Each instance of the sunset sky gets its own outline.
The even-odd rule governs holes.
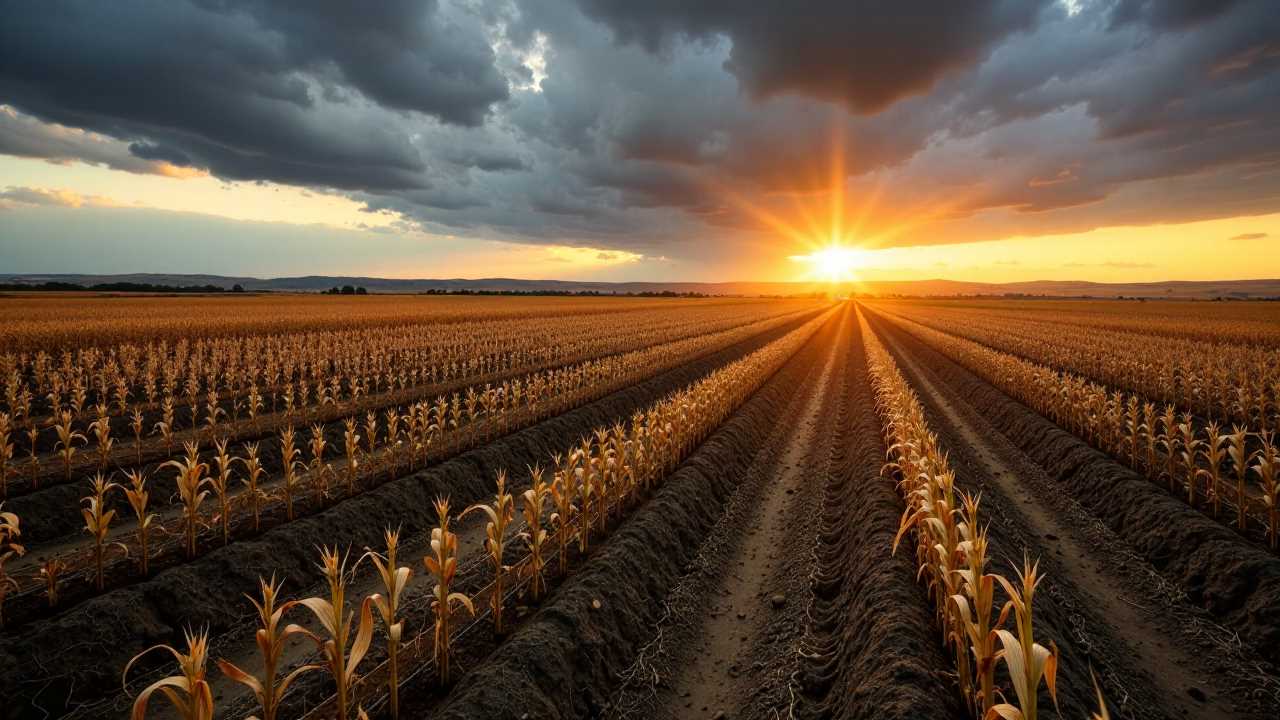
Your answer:
[[[818,0],[741,2],[734,0],[410,0],[356,3],[333,0],[0,1],[0,273],[210,273],[266,277],[323,274],[399,277],[513,277],[600,280],[792,280],[831,274],[824,257],[864,279],[1156,281],[1175,279],[1280,278],[1280,19],[1276,0]]]

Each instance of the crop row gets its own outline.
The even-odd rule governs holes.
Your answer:
[[[291,333],[306,331],[432,324],[442,325],[474,322],[556,317],[568,314],[615,313],[661,308],[677,310],[692,306],[742,302],[738,299],[716,300],[643,299],[608,297],[525,297],[514,303],[509,298],[489,297],[382,295],[331,297],[307,294],[285,294],[157,297],[144,295],[102,297],[81,295],[66,296],[41,293],[32,296],[8,295],[4,303],[11,316],[0,329],[0,346],[11,352],[56,351],[198,337],[217,338]]]
[[[906,327],[912,334],[1023,403],[1156,482],[1167,486],[1171,492],[1220,519],[1225,511],[1238,530],[1263,532],[1270,547],[1275,549],[1280,541],[1280,452],[1272,431],[1250,433],[1243,425],[1233,425],[1229,433],[1214,420],[1201,426],[1189,412],[1178,413],[1171,404],[1161,407],[1139,395],[1109,390],[1104,386],[1070,372],[1043,365],[898,316],[894,321]]]
[[[1062,324],[1040,316],[1006,317],[983,309],[915,305],[911,303],[876,304],[871,306],[934,329],[1088,379],[1099,384],[1226,423],[1238,423],[1252,432],[1266,432],[1280,427],[1280,348],[1172,337],[1132,330],[1113,330],[1098,326]]]
[[[706,353],[782,325],[793,317],[784,316],[544,372],[496,386],[487,386],[387,410],[380,416],[372,411],[344,418],[341,446],[330,448],[322,427],[312,425],[309,440],[287,425],[279,435],[281,469],[274,475],[264,470],[259,443],[244,444],[241,457],[232,454],[225,439],[214,441],[212,453],[202,456],[198,443],[186,443],[185,455],[161,466],[173,475],[173,497],[168,507],[155,494],[155,481],[142,470],[125,470],[121,484],[98,472],[90,482],[90,492],[77,509],[88,538],[44,555],[42,564],[11,573],[0,589],[0,604],[8,587],[22,588],[26,598],[42,593],[51,610],[72,581],[102,591],[108,578],[117,583],[149,574],[157,562],[174,563],[237,536],[256,534],[270,524],[293,521],[299,508],[312,511],[441,458],[551,416]],[[118,512],[131,514],[131,518],[112,527]]]
[[[1034,319],[1040,322],[1218,343],[1242,344],[1280,348],[1280,309],[1272,303],[1212,303],[1189,301],[1134,302],[1107,300],[1075,300],[949,299],[915,300],[886,303],[881,306],[904,305],[946,313],[956,311],[979,312],[985,317],[999,319]]]
[[[692,308],[677,313],[629,312],[626,323],[607,333],[598,332],[602,316],[574,316],[511,322],[486,328],[478,324],[452,328],[472,333],[470,340],[453,340],[441,327],[377,329],[377,335],[352,331],[341,341],[309,343],[302,336],[199,341],[181,352],[160,347],[84,351],[109,358],[85,379],[85,369],[64,352],[58,369],[50,370],[48,356],[33,355],[26,371],[12,367],[5,378],[7,413],[0,413],[0,498],[5,496],[9,477],[27,479],[27,487],[36,488],[43,477],[92,469],[162,457],[184,440],[251,437],[283,427],[330,420],[355,411],[411,401],[463,383],[500,381],[510,376],[745,324],[803,309],[799,304],[776,307],[757,305]],[[6,435],[24,439],[23,453],[6,440]],[[274,348],[236,346],[271,344]],[[6,356],[21,365],[22,357]]]
[[[952,655],[962,696],[975,717],[1036,719],[1042,681],[1056,701],[1057,647],[1051,643],[1048,649],[1035,641],[1033,626],[1034,599],[1043,575],[1028,557],[1013,580],[988,570],[988,521],[980,516],[980,497],[955,488],[955,474],[936,436],[930,431],[923,406],[883,345],[873,334],[859,310],[866,355],[879,414],[890,451],[885,469],[896,479],[905,507],[893,549],[895,553],[904,540],[913,541],[919,576],[927,586],[943,641]],[[996,670],[1002,660],[1011,694],[998,687]],[[1003,589],[1006,599],[997,612],[997,586]],[[1011,618],[1014,626],[1012,631],[1004,627]]]

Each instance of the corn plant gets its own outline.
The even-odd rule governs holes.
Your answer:
[[[206,395],[206,413],[205,424],[210,438],[214,437],[217,433],[219,418],[227,416],[225,410],[221,408],[219,404],[218,393],[214,390],[209,390]]]
[[[186,457],[182,460],[170,460],[160,467],[174,466],[178,474],[176,480],[178,494],[183,506],[183,525],[186,553],[189,558],[196,555],[196,537],[201,523],[200,506],[210,493],[201,489],[206,483],[205,472],[209,469],[206,464],[199,461],[197,444],[193,442],[185,442]]]
[[[311,437],[309,444],[311,459],[309,466],[313,479],[319,483],[321,495],[326,497],[329,495],[327,474],[328,468],[324,461],[324,455],[327,444],[324,434],[324,430],[321,424],[317,423],[312,425],[310,429]]]
[[[344,450],[346,461],[346,474],[348,495],[355,496],[355,481],[358,464],[359,442],[360,436],[356,431],[356,422],[354,417],[344,419]]]
[[[82,498],[82,502],[87,506],[81,509],[85,524],[84,530],[90,534],[94,544],[95,585],[98,591],[102,591],[104,586],[104,561],[110,525],[117,511],[106,509],[106,495],[110,490],[120,488],[118,484],[109,481],[99,472],[91,480],[91,495]],[[123,544],[115,543],[120,547],[127,553],[127,549]]]
[[[366,443],[367,446],[365,452],[368,459],[372,467],[377,467],[374,465],[376,454],[376,447],[378,431],[378,421],[376,413],[372,411],[368,411],[366,415],[364,427]]]
[[[585,439],[579,449],[570,454],[570,465],[573,476],[578,483],[577,492],[580,502],[580,510],[579,514],[580,526],[578,533],[579,547],[579,552],[584,553],[588,550],[591,527],[591,510],[595,494],[595,485],[592,479],[594,471],[593,462],[590,453],[590,441]],[[581,462],[582,466],[578,467],[577,462]]]
[[[122,488],[127,500],[135,515],[137,523],[137,538],[140,549],[140,571],[143,576],[148,575],[149,551],[148,546],[149,534],[156,515],[147,511],[149,500],[149,491],[146,486],[146,479],[145,472],[141,470],[127,470],[123,473],[130,483],[128,487]]]
[[[153,428],[154,431],[162,436],[165,441],[166,455],[172,454],[172,445],[173,433],[175,429],[175,413],[172,397],[166,396],[163,401],[162,406],[162,420],[156,423]]]
[[[394,448],[400,443],[400,422],[401,418],[400,414],[396,408],[393,407],[388,409],[384,413],[384,417],[387,425],[386,438],[386,446],[389,448]]]
[[[289,426],[281,430],[282,480],[280,490],[282,496],[285,501],[287,518],[291,523],[294,519],[293,499],[298,487],[297,468],[306,466],[298,459],[302,453],[295,447],[295,433],[293,427]]]
[[[198,380],[192,375],[187,378],[184,384],[185,397],[190,408],[191,420],[191,429],[193,436],[198,426],[199,416],[198,396],[200,387]]]
[[[459,518],[464,518],[473,511],[483,512],[488,519],[485,529],[486,537],[484,545],[494,569],[495,576],[490,604],[494,620],[494,632],[500,635],[504,632],[503,619],[503,593],[505,572],[510,569],[503,561],[506,544],[506,532],[514,516],[514,503],[511,495],[505,489],[506,477],[504,470],[498,470],[496,478],[496,491],[492,505],[476,504],[465,509]]]
[[[1176,492],[1175,484],[1177,480],[1177,475],[1175,467],[1178,454],[1178,436],[1176,430],[1177,423],[1175,410],[1172,405],[1166,405],[1164,413],[1160,418],[1162,430],[1159,443],[1166,456],[1166,462],[1165,471],[1170,492]]]
[[[1205,462],[1206,468],[1196,470],[1196,476],[1205,478],[1206,495],[1210,499],[1215,519],[1220,515],[1222,478],[1221,474],[1222,464],[1227,454],[1225,446],[1229,441],[1229,436],[1221,434],[1218,424],[1214,421],[1210,421],[1206,431],[1207,439],[1203,441],[1199,452],[1200,456]]]
[[[86,436],[73,430],[73,412],[64,409],[58,415],[54,425],[58,438],[55,448],[61,455],[63,459],[66,481],[71,482],[71,461],[76,452],[75,443],[78,439],[82,443],[87,443]]]
[[[244,476],[240,479],[246,489],[245,493],[248,498],[250,504],[253,522],[253,528],[256,533],[260,528],[260,513],[261,501],[265,494],[259,487],[259,481],[266,471],[262,468],[259,456],[259,447],[258,442],[244,444],[246,456],[238,458],[244,467]]]
[[[40,568],[40,575],[45,584],[47,603],[50,609],[55,608],[59,600],[59,581],[62,573],[68,569],[66,563],[57,556],[51,556],[43,562]]]
[[[1151,402],[1145,402],[1142,406],[1142,413],[1143,419],[1141,427],[1145,446],[1145,460],[1143,466],[1146,472],[1151,475],[1155,470],[1155,465],[1157,438],[1156,423],[1157,418],[1155,404]]]
[[[36,425],[32,424],[27,430],[29,458],[28,463],[30,470],[30,476],[31,486],[33,490],[38,490],[40,485],[40,477],[39,473],[40,461],[37,452],[37,444],[40,431]]]
[[[1278,526],[1280,519],[1280,462],[1280,457],[1271,432],[1262,436],[1262,447],[1257,451],[1254,464],[1251,469],[1257,474],[1262,491],[1262,501],[1267,514],[1267,532],[1269,545],[1273,549],[1277,548]]]
[[[1233,425],[1232,433],[1227,436],[1227,451],[1235,471],[1235,497],[1237,505],[1237,525],[1240,530],[1245,530],[1247,526],[1247,513],[1249,502],[1246,486],[1249,465],[1256,455],[1247,450],[1246,445],[1248,434],[1245,428],[1238,425]]]
[[[11,430],[11,423],[10,416],[6,413],[0,413],[0,499],[7,498],[7,487],[10,470],[10,463],[13,458],[14,444],[9,442],[9,438]]]
[[[259,428],[259,424],[258,417],[264,408],[263,396],[259,392],[256,383],[251,383],[247,398],[246,409],[251,423],[256,433]]]
[[[1034,641],[1032,609],[1035,592],[1043,577],[1038,574],[1038,563],[1032,564],[1029,558],[1024,558],[1023,568],[1018,571],[1018,587],[1001,576],[996,578],[1010,598],[1005,607],[1012,609],[1017,631],[1016,635],[1004,629],[995,630],[1002,646],[999,656],[1005,661],[1018,703],[1016,707],[1005,702],[994,706],[983,716],[989,720],[996,718],[1028,720],[1036,720],[1039,684],[1043,681],[1056,705],[1056,674],[1058,662],[1058,650],[1053,642],[1048,649]]]
[[[163,678],[152,683],[139,693],[132,704],[130,720],[144,720],[151,695],[159,691],[169,700],[177,714],[183,720],[214,720],[214,702],[211,688],[206,678],[206,669],[208,650],[208,631],[194,632],[188,629],[185,633],[187,648],[185,653],[165,644],[153,646],[133,657],[123,670],[122,679],[127,690],[127,678],[129,671],[138,660],[154,650],[165,650],[173,656],[179,665],[180,674]]]
[[[978,679],[976,691],[977,715],[984,716],[995,704],[995,671],[998,655],[994,645],[996,637],[992,630],[1003,625],[1008,611],[1008,606],[992,624],[996,575],[986,572],[988,542],[986,529],[978,525],[977,511],[979,499],[966,496],[964,502],[966,513],[966,524],[970,537],[960,543],[959,549],[964,555],[965,565],[957,572],[962,580],[963,593],[950,596],[950,603],[957,616],[959,629],[966,639],[973,656],[975,673]]]
[[[224,546],[229,543],[229,534],[231,507],[229,493],[231,486],[231,478],[233,463],[240,459],[227,453],[227,439],[215,440],[214,460],[217,467],[217,472],[208,478],[207,483],[214,491],[219,507],[219,516]]]
[[[17,542],[21,535],[19,518],[15,513],[3,511],[3,504],[0,504],[0,628],[4,628],[3,607],[6,596],[10,589],[18,590],[19,586],[13,578],[6,574],[4,567],[7,561],[14,557],[21,557],[25,552],[25,548]]]
[[[531,479],[530,488],[522,494],[523,503],[522,512],[527,529],[519,535],[524,541],[529,551],[528,573],[530,578],[530,596],[535,601],[539,600],[545,588],[544,570],[545,564],[543,548],[547,535],[541,521],[546,500],[551,490],[543,479],[543,470],[539,467],[529,468]]]
[[[144,431],[144,416],[140,408],[135,405],[132,411],[131,418],[131,426],[134,432],[135,464],[141,464],[142,460],[142,438]]]
[[[412,575],[411,567],[397,565],[397,551],[400,531],[388,529],[384,530],[385,554],[380,554],[367,548],[364,557],[373,562],[382,581],[385,594],[376,594],[371,597],[387,631],[388,642],[387,649],[389,668],[388,686],[390,714],[394,720],[399,717],[398,687],[399,683],[399,659],[400,645],[404,628],[403,621],[399,619],[400,598]]]
[[[1177,427],[1181,437],[1179,441],[1182,450],[1179,455],[1181,459],[1185,477],[1184,481],[1187,491],[1187,501],[1192,507],[1196,507],[1196,490],[1198,477],[1197,458],[1203,442],[1197,438],[1191,414],[1188,412],[1183,415],[1182,421]]]
[[[340,555],[336,547],[321,549],[321,562],[319,566],[327,581],[329,588],[329,598],[315,597],[298,600],[299,604],[311,611],[326,633],[323,637],[296,625],[289,626],[312,640],[320,650],[323,658],[323,667],[328,670],[336,685],[335,697],[338,720],[347,720],[349,695],[360,662],[366,654],[372,639],[372,599],[367,596],[361,604],[358,624],[353,625],[355,613],[346,610],[346,587],[351,579],[347,569],[347,554]]]
[[[451,591],[458,563],[457,536],[449,530],[449,501],[445,498],[437,498],[434,504],[438,520],[438,526],[432,529],[430,537],[430,554],[423,557],[424,565],[435,580],[432,591],[432,608],[434,620],[434,656],[440,686],[446,686],[450,679],[450,646],[452,627],[453,604],[458,603],[474,617],[475,609],[470,599],[464,594]]]
[[[255,608],[259,624],[256,634],[256,642],[263,661],[261,674],[254,676],[229,661],[218,659],[217,664],[221,672],[228,678],[249,688],[257,699],[262,711],[261,720],[276,720],[279,704],[290,685],[302,674],[322,668],[314,664],[304,664],[294,669],[277,682],[280,658],[285,649],[285,642],[290,636],[302,632],[296,625],[280,627],[285,613],[297,605],[299,601],[287,601],[277,604],[279,600],[279,585],[274,575],[269,582],[259,578],[261,601],[246,595]]]
[[[1124,423],[1127,439],[1127,454],[1131,466],[1137,467],[1139,463],[1139,448],[1141,443],[1142,431],[1141,410],[1138,397],[1130,395],[1125,406]]]
[[[599,428],[594,431],[596,445],[595,454],[597,459],[595,476],[597,485],[599,506],[597,514],[601,534],[606,533],[611,495],[615,491],[614,464],[609,439],[609,431],[603,428]]]
[[[573,524],[573,516],[575,509],[573,502],[576,483],[569,472],[561,464],[561,458],[558,454],[553,456],[553,465],[557,468],[550,488],[553,504],[556,509],[549,518],[558,536],[559,573],[563,574],[567,567],[567,555]]]
[[[111,436],[110,419],[108,415],[108,408],[104,405],[99,404],[96,408],[97,412],[97,419],[89,425],[89,429],[95,436],[99,458],[99,469],[106,470],[111,450],[114,444],[114,440]]]

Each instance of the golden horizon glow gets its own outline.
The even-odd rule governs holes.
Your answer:
[[[810,265],[806,280],[822,280],[830,283],[853,282],[859,279],[858,272],[867,265],[870,257],[869,251],[859,247],[847,246],[834,241],[831,244],[821,249],[805,254],[788,256],[789,260]]]

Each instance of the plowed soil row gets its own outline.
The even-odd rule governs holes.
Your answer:
[[[427,470],[397,479],[310,516],[275,528],[258,537],[218,549],[190,563],[166,570],[145,581],[93,598],[56,617],[30,623],[0,643],[0,690],[11,718],[61,717],[75,711],[81,717],[116,716],[126,707],[119,693],[119,672],[134,653],[156,642],[179,643],[184,626],[207,626],[215,637],[225,636],[239,643],[253,643],[251,608],[242,595],[255,593],[259,576],[278,575],[291,596],[317,593],[316,547],[323,544],[379,547],[383,527],[401,526],[407,538],[422,538],[432,519],[431,501],[438,495],[450,495],[458,508],[491,494],[496,470],[545,462],[549,454],[596,427],[628,418],[631,413],[665,394],[781,336],[793,326],[792,322],[778,328],[481,447]],[[212,655],[218,658],[220,649],[216,642]]]
[[[848,326],[851,344],[845,369],[846,391],[834,427],[844,430],[844,441],[834,443],[819,518],[812,587],[811,625],[806,643],[806,661],[799,679],[804,692],[797,716],[849,720],[874,717],[886,720],[941,720],[965,717],[950,660],[941,653],[933,612],[924,589],[917,583],[915,562],[909,553],[889,554],[904,506],[890,478],[881,474],[886,452],[882,426],[876,413],[861,330],[855,318]]]
[[[1154,718],[1274,717],[1280,706],[1280,684],[1265,658],[1276,653],[1273,630],[1280,603],[1276,602],[1277,573],[1274,559],[1015,401],[886,320],[868,312],[873,327],[916,390],[957,472],[958,488],[981,493],[984,513],[991,522],[991,555],[999,572],[1026,553],[1039,560],[1047,577],[1036,600],[1036,627],[1041,643],[1055,642],[1060,649],[1059,696],[1064,716],[1083,717],[1094,705],[1088,667],[1096,668],[1115,717]]]
[[[840,402],[848,316],[846,310],[820,361],[803,381],[787,417],[773,428],[773,436],[739,480],[726,507],[674,588],[662,602],[664,614],[634,662],[622,675],[624,683],[611,701],[609,718],[696,718],[757,716],[776,709],[784,715],[793,702],[789,684],[796,667],[798,643],[804,627],[805,581],[810,570],[808,522],[821,489],[831,443],[844,439],[823,424]]]

